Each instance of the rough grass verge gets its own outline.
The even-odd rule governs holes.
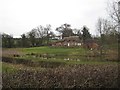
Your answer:
[[[44,71],[40,71],[22,70],[21,72],[21,70],[15,73],[3,73],[2,77],[3,81],[3,88],[118,88],[118,68],[117,64],[115,65],[107,64],[109,65],[90,65],[85,64],[81,65],[68,65],[64,67],[59,66],[59,67],[51,69],[48,69]]]

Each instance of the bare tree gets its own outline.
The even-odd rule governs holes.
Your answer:
[[[50,35],[51,25],[49,23],[47,26],[46,24],[45,32],[46,32],[47,44],[48,46]]]
[[[100,35],[101,36],[103,34],[107,35],[111,33],[112,32],[117,32],[115,31],[116,29],[114,27],[113,23],[110,21],[106,19],[100,18],[99,18],[96,25],[97,31]]]
[[[115,29],[118,25],[119,20],[120,22],[120,16],[118,10],[118,4],[119,0],[114,0],[110,2],[109,0],[107,10],[109,14],[109,15],[114,23],[114,27]]]
[[[97,24],[96,25],[98,33],[99,31],[100,37],[100,54],[102,60],[102,50],[103,52],[102,47],[102,23],[103,19],[101,18],[99,18]]]
[[[113,30],[116,30],[113,32],[116,32],[117,30],[118,38],[118,45],[120,42],[120,38],[119,40],[120,36],[120,0],[113,0],[111,3],[109,0],[108,5],[108,9],[107,9],[110,16],[113,22],[114,28],[113,26]],[[115,34],[116,33],[114,33],[114,34]]]
[[[61,34],[62,32],[62,40],[64,37],[68,37],[73,35],[73,32],[71,28],[70,29],[71,25],[70,24],[66,24],[66,23],[60,26],[61,27],[56,28],[56,31],[60,32]]]
[[[45,34],[45,27],[44,27],[41,25],[36,28],[37,36],[38,40],[39,39],[40,44],[43,44],[43,42]]]
[[[40,25],[33,30],[36,30],[36,38],[38,38],[42,45],[44,40],[45,42],[46,40],[48,46],[50,35],[51,25],[49,24],[47,25],[45,26],[47,27],[45,27],[41,25]]]
[[[103,58],[103,54],[106,53],[106,50],[111,48],[115,48],[110,46],[114,45],[113,46],[118,43],[117,42],[118,31],[114,28],[114,24],[110,21],[109,21],[106,19],[99,18],[97,23],[96,26],[97,29],[96,29],[99,34],[100,38],[100,55],[102,60]],[[112,43],[111,41],[112,39]]]

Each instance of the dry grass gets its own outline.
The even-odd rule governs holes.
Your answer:
[[[117,88],[118,86],[118,68],[117,64],[112,65],[87,65],[83,64],[85,65],[71,65],[63,67],[60,67],[52,69],[49,68],[49,69],[41,71],[21,70],[15,73],[3,73],[3,85],[4,89],[6,87],[11,88],[9,87],[24,88]]]
[[[118,56],[119,58],[118,54],[118,50],[109,50],[106,52],[107,54],[105,58],[105,59],[113,61],[118,60]]]
[[[4,49],[3,47],[2,52],[2,56],[5,57],[13,57],[15,55],[23,55],[22,49],[18,48],[10,48]]]

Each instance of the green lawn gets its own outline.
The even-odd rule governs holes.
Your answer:
[[[8,52],[9,56],[11,55],[11,57],[9,57],[14,59],[12,60],[16,59],[14,60],[29,60],[35,63],[39,62],[40,64],[42,61],[42,65],[44,62],[45,66],[47,63],[47,66],[50,62],[51,65],[59,64],[61,65],[61,64],[65,65],[74,64],[115,64],[118,62],[114,62],[103,60],[101,60],[100,57],[89,57],[90,54],[93,54],[93,51],[88,50],[81,47],[72,48],[62,47],[51,47],[43,46],[45,47],[40,47],[24,48],[17,48],[5,49],[8,50],[9,54]],[[36,57],[36,55],[45,55],[43,54],[52,55],[54,56],[52,58],[50,55],[50,58]],[[11,54],[13,53],[16,54],[19,54],[19,52],[21,53],[20,57],[15,57]],[[9,68],[9,66],[8,64],[8,68],[6,64],[5,65],[3,64],[6,67],[4,68],[3,66],[3,69]],[[32,54],[33,54],[35,55],[30,55]],[[23,64],[26,65],[28,64]],[[6,52],[5,54],[7,54]],[[27,55],[28,53],[29,55]],[[84,56],[85,55],[87,56]]]
[[[48,54],[52,54],[65,55],[75,55],[84,54],[86,50],[83,48],[78,47],[74,48],[58,47],[48,47],[44,46],[46,47],[39,47],[27,48],[23,48],[22,51],[26,53],[33,53],[46,54],[47,53]]]

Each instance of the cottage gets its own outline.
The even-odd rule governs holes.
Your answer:
[[[79,36],[71,36],[69,37],[65,37],[64,39],[60,40],[56,41],[58,42],[54,42],[50,45],[55,46],[66,46],[70,47],[77,46],[81,46],[82,45],[82,41],[80,40]]]
[[[63,44],[67,46],[81,46],[82,45],[82,41],[80,40],[79,36],[69,36],[71,37],[66,37],[62,40],[64,40]]]
[[[55,46],[59,47],[60,46],[73,47],[81,46],[88,49],[93,50],[100,48],[99,47],[99,45],[95,42],[97,41],[90,39],[85,40],[87,41],[82,42],[82,39],[79,38],[79,36],[71,36],[69,37],[65,37],[65,38],[52,43],[51,42],[51,46]]]

